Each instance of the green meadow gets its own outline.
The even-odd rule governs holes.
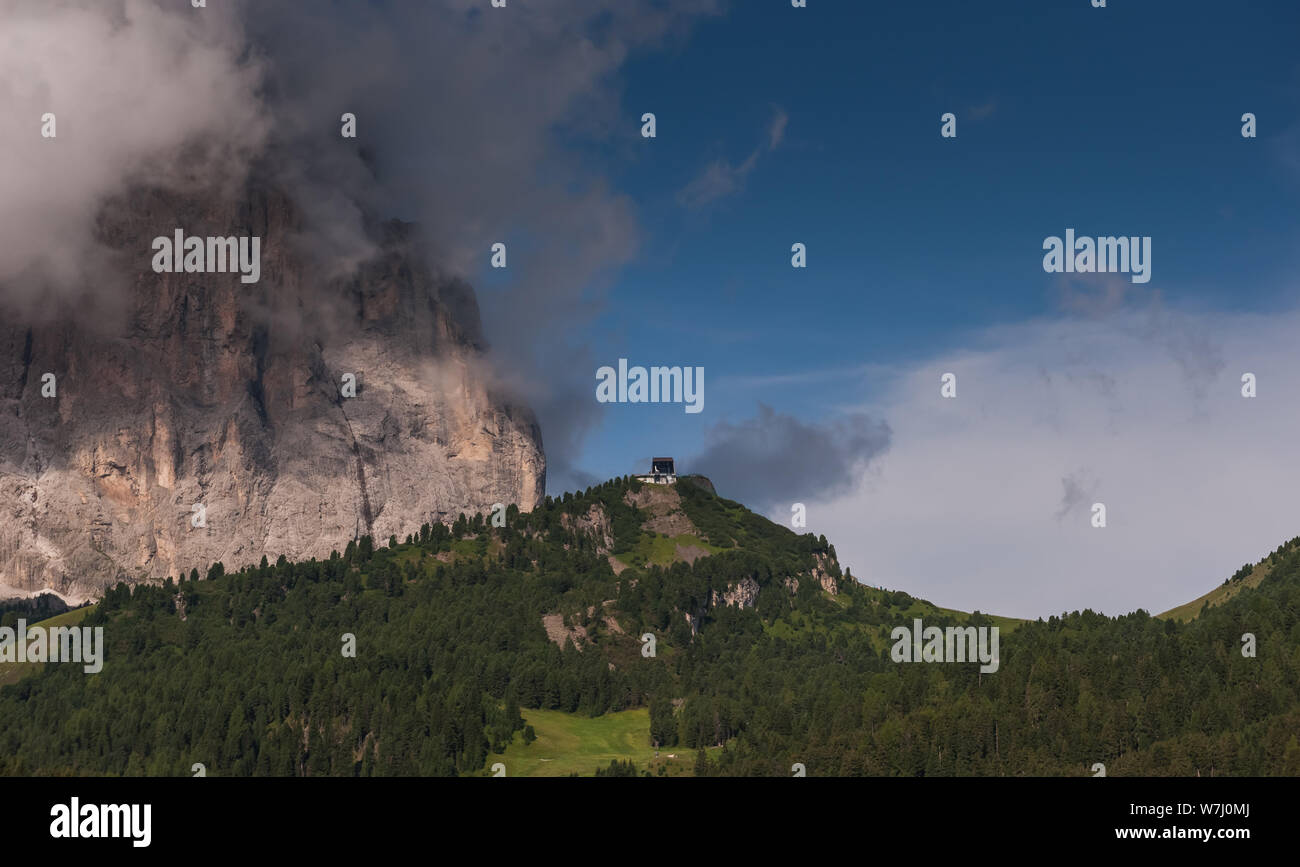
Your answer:
[[[65,612],[37,623],[29,623],[28,628],[39,625],[44,628],[64,626],[70,626],[81,622],[94,606],[86,606]],[[0,686],[11,684],[16,682],[25,674],[33,670],[42,663],[14,662],[0,662]]]
[[[532,726],[538,738],[530,744],[525,744],[521,733],[517,733],[503,755],[491,755],[488,759],[488,767],[498,762],[505,764],[507,776],[538,777],[568,776],[575,773],[581,776],[593,776],[598,768],[607,768],[613,760],[632,760],[639,773],[648,769],[655,776],[661,767],[665,776],[692,775],[697,752],[679,747],[659,750],[658,759],[650,744],[650,721],[647,707],[593,717],[548,710],[523,710],[522,714],[527,724]],[[484,775],[492,775],[485,768]]]

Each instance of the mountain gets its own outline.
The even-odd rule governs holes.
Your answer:
[[[96,606],[59,614],[59,623],[103,627],[107,648],[101,672],[88,676],[78,665],[0,663],[0,774],[187,774],[197,761],[212,775],[476,775],[502,763],[508,774],[788,775],[799,764],[809,776],[1092,775],[1101,763],[1109,775],[1300,775],[1300,661],[1292,651],[1300,620],[1300,538],[1280,547],[1265,580],[1187,622],[1157,619],[1142,610],[1116,618],[1085,611],[1030,622],[948,611],[900,592],[864,586],[841,569],[827,540],[777,525],[698,484],[655,486],[617,478],[585,491],[542,500],[534,510],[463,516],[377,547],[368,535],[327,559],[211,568],[178,582],[115,586]],[[895,631],[920,619],[926,626],[1001,630],[999,665],[992,673],[976,662],[906,663],[894,661]]]
[[[371,228],[376,254],[344,275],[332,274],[307,239],[302,214],[285,192],[255,181],[231,195],[201,195],[140,188],[105,208],[99,234],[119,266],[104,276],[103,294],[116,317],[93,319],[72,308],[0,321],[0,598],[49,588],[72,600],[91,599],[116,582],[160,579],[217,561],[323,557],[364,535],[403,537],[421,524],[509,502],[532,509],[544,492],[545,465],[539,428],[529,409],[497,392],[489,375],[474,292],[462,282],[430,273],[408,223],[375,223]],[[188,236],[249,236],[261,238],[260,280],[246,284],[238,273],[154,273],[152,239],[171,238],[178,228]],[[355,397],[344,397],[345,373],[356,379]],[[43,396],[48,374],[54,374],[55,395]]]

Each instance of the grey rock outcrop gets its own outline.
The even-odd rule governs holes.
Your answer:
[[[140,190],[105,211],[100,234],[120,256],[125,279],[116,299],[120,322],[86,322],[74,310],[18,320],[6,311],[0,321],[0,589],[28,593],[47,587],[70,599],[90,598],[117,580],[146,581],[223,561],[228,569],[261,559],[322,557],[367,533],[380,543],[416,531],[421,524],[490,509],[498,501],[531,510],[544,493],[545,465],[539,428],[530,410],[503,397],[491,383],[474,295],[465,283],[431,274],[416,251],[410,225],[391,222],[374,227],[379,254],[345,278],[325,277],[305,251],[300,215],[286,195],[253,187],[234,197],[190,197]],[[236,273],[153,273],[150,241],[179,229],[196,236],[261,236],[261,281],[245,285]],[[339,387],[349,372],[357,379],[356,397],[344,398]],[[46,373],[55,374],[56,397],[41,396]],[[206,526],[193,527],[196,503],[204,508]]]
[[[745,577],[739,581],[727,586],[722,593],[715,589],[711,591],[711,607],[717,607],[721,605],[748,608],[754,607],[761,588],[758,582],[752,577]]]
[[[604,507],[599,504],[592,504],[585,515],[575,517],[566,511],[561,516],[561,525],[564,529],[591,537],[596,543],[596,552],[602,554],[607,554],[612,551],[615,543],[612,524]]]

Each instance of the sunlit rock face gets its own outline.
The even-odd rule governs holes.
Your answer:
[[[474,293],[465,283],[432,274],[415,248],[410,225],[391,222],[373,227],[378,254],[342,274],[327,275],[308,252],[300,214],[287,195],[253,186],[234,196],[188,196],[140,190],[106,208],[99,232],[121,266],[105,277],[106,314],[71,310],[0,312],[0,597],[49,589],[76,600],[94,597],[109,583],[158,579],[222,561],[228,569],[270,558],[323,558],[362,535],[403,538],[424,523],[489,509],[499,502],[530,510],[544,494],[545,464],[539,428],[529,408],[505,398],[492,386]],[[253,284],[232,273],[154,272],[152,242],[180,228],[188,236],[259,236],[261,274]],[[348,373],[355,379],[355,397],[348,397]]]

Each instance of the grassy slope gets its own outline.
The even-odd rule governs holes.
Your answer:
[[[507,776],[567,776],[575,772],[582,776],[592,776],[598,768],[607,768],[612,760],[632,760],[639,772],[649,769],[655,775],[662,766],[667,777],[693,774],[695,752],[679,748],[661,749],[657,759],[650,744],[648,708],[638,708],[593,718],[556,711],[527,709],[522,712],[527,724],[532,725],[537,735],[536,741],[526,745],[518,732],[503,756],[489,755],[488,764],[505,763]],[[485,768],[484,775],[491,775],[491,771]]]
[[[34,624],[28,624],[28,628],[38,625],[44,628],[71,626],[80,622],[95,606],[86,606],[65,612]],[[34,671],[40,663],[0,662],[0,687],[17,682],[24,674]]]
[[[986,614],[999,629],[1001,633],[1011,633],[1017,626],[1031,621],[1024,619],[992,614]],[[964,622],[971,616],[971,612],[963,612],[959,610],[937,607],[938,611],[949,616],[954,617]]]
[[[1196,618],[1206,604],[1212,607],[1222,604],[1232,598],[1244,589],[1257,587],[1267,576],[1271,570],[1272,564],[1271,558],[1267,558],[1255,567],[1251,574],[1229,584],[1223,584],[1192,601],[1155,616],[1164,619],[1170,619],[1185,622]]]
[[[714,555],[724,550],[705,541],[694,535],[686,534],[670,537],[658,534],[643,533],[636,548],[630,552],[620,555],[618,559],[626,565],[641,568],[651,565],[669,566],[680,559],[676,551],[678,546],[685,548],[695,547]]]

